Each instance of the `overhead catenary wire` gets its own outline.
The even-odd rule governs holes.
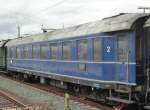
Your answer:
[[[52,9],[62,4],[68,0],[60,0],[62,1],[58,1],[58,2],[53,4],[50,6],[40,10],[35,13],[31,14],[30,17],[33,16],[35,17],[36,15],[40,15],[40,13],[43,13],[49,10],[50,11],[49,9]]]
[[[38,18],[36,20],[40,21],[40,22],[44,20],[40,17],[38,16],[42,16],[40,15],[48,11],[50,11],[48,12],[52,11],[53,7],[54,8],[62,4],[68,0],[61,0],[53,4],[52,5],[38,11],[32,14],[30,14],[30,18],[35,17],[33,18]],[[51,10],[49,10],[50,8]],[[32,19],[31,18],[31,20],[32,20]]]
[[[43,12],[42,13],[48,10],[58,6],[59,5],[60,5],[68,0],[61,0],[55,3],[50,6],[40,10],[39,11],[29,15],[30,19],[30,20],[34,21],[32,17],[38,18],[36,20],[40,21],[40,22],[44,20],[40,17],[37,16],[42,15],[39,13]],[[16,20],[16,24],[20,25],[21,24],[17,22],[21,21],[15,16],[14,16]],[[16,15],[19,15],[19,13],[16,13]],[[25,19],[24,17],[23,19]],[[32,18],[32,19],[31,20],[31,18]]]

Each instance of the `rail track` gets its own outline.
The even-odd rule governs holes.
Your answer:
[[[54,87],[48,86],[50,85],[45,85],[38,83],[30,83],[22,80],[16,79],[18,78],[13,78],[6,75],[2,74],[1,73],[5,73],[5,70],[4,72],[2,71],[1,70],[0,75],[3,77],[7,78],[11,80],[17,81],[17,82],[25,84],[41,90],[45,90],[44,91],[52,93],[59,96],[64,97],[64,95],[66,92],[70,92],[68,91]],[[84,104],[90,106],[94,107],[99,108],[102,110],[114,110],[114,108],[110,106],[103,104],[101,104],[95,101],[87,99],[87,98],[80,96],[75,96],[74,94],[70,93],[71,95],[70,94],[70,99],[76,101],[74,102],[79,102]]]
[[[7,108],[12,108],[17,107],[26,108],[26,105],[12,97],[6,93],[4,91],[0,90],[0,109]]]
[[[11,96],[9,95],[11,94],[8,94],[2,90],[0,90],[0,110],[46,110],[48,109],[44,109],[43,106],[39,105],[27,105],[18,100]]]

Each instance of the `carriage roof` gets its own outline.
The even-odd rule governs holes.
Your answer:
[[[107,18],[105,18],[101,20],[93,22],[90,22],[88,23],[75,26],[63,29],[60,29],[53,31],[45,33],[32,35],[28,37],[23,37],[14,39],[10,41],[5,45],[10,46],[16,45],[29,43],[45,41],[49,40],[53,40],[69,38],[74,37],[90,35],[100,33],[113,32],[115,31],[128,30],[132,29],[133,24],[139,19],[144,17],[148,17],[150,14],[138,13],[129,13],[125,14],[121,14]]]

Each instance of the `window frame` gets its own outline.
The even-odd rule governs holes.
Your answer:
[[[38,53],[38,47],[37,47],[37,44],[34,44],[32,45],[32,59],[38,59],[37,53]],[[34,49],[36,49],[34,50]],[[34,47],[35,47],[35,48]]]
[[[48,57],[49,48],[49,45],[47,44],[40,44],[40,59],[48,59],[49,55]],[[45,49],[44,50],[44,51],[42,49],[43,45]],[[44,56],[43,57],[43,52],[44,52]],[[45,47],[46,47],[47,48],[45,48]]]
[[[59,49],[58,44],[57,42],[53,42],[53,43],[48,44],[50,45],[50,59],[53,60],[57,60],[58,56],[58,47]],[[57,46],[54,48],[56,48],[55,51],[56,55],[55,53],[53,57],[54,50],[53,52],[52,48],[53,46]],[[54,58],[54,56],[55,56],[55,57]]]
[[[87,50],[88,50],[88,39],[80,39],[80,40],[76,40],[77,58],[78,61],[88,61],[88,51]],[[80,44],[83,43],[83,41],[86,41],[85,45],[86,44],[86,48],[83,49],[86,49],[84,51],[82,49],[83,48],[83,44]],[[86,52],[82,54],[85,54],[86,55],[86,57],[84,55],[81,55],[81,50],[82,50],[82,52]],[[79,45],[81,45],[79,46]],[[80,47],[80,48],[79,48]]]
[[[126,62],[127,61],[127,49],[126,46],[127,46],[127,38],[126,35],[120,35],[120,36],[117,36],[117,59],[119,62]],[[120,50],[119,49],[120,49],[120,44],[123,45],[123,42],[124,42],[125,46],[123,50],[121,50],[123,52],[120,54]],[[123,42],[120,43],[119,45],[119,42],[118,41],[120,41],[119,39],[121,39]],[[123,40],[122,39],[123,39]]]
[[[62,42],[62,60],[71,60],[71,50],[70,41],[66,41]],[[67,55],[68,53],[67,57],[65,56],[64,58],[64,53],[65,51],[66,52],[65,50],[64,52],[64,43],[65,45],[66,43],[68,47],[67,48]]]
[[[98,62],[101,61],[101,57],[102,57],[101,53],[102,49],[102,39],[100,37],[97,37],[93,38],[92,42],[93,40],[93,60],[94,62]],[[95,48],[96,50],[95,46],[99,49],[98,52],[95,52]],[[95,45],[95,41],[98,43],[98,46]],[[98,55],[94,54],[97,53],[98,53]],[[97,42],[97,41],[98,41],[99,42]],[[95,57],[95,55],[96,55],[96,56]],[[97,57],[97,58],[96,59],[96,57]]]
[[[17,58],[17,54],[16,56],[17,51],[16,47],[12,47],[12,51],[13,49],[12,53],[13,51],[12,58]]]
[[[18,47],[16,47],[16,57],[18,60],[21,56],[21,49]]]
[[[29,46],[24,46],[23,49],[23,58],[25,59],[29,58],[30,54],[29,53]],[[26,50],[26,51],[25,52],[25,50]]]

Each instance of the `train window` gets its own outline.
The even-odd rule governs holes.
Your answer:
[[[118,51],[118,60],[121,61],[127,61],[127,53],[126,48],[127,50],[126,45],[127,41],[126,43],[126,37],[118,37],[118,43],[117,41]]]
[[[32,58],[37,58],[37,49],[38,49],[37,45],[33,45],[32,48]]]
[[[21,58],[21,52],[20,48],[17,47],[16,50],[16,58]]]
[[[23,49],[23,57],[25,58],[29,58],[29,49],[26,45]]]
[[[78,60],[87,60],[87,40],[81,40],[77,41],[77,54]]]
[[[69,42],[64,42],[63,45],[63,60],[70,60],[71,55],[70,54],[70,47]]]
[[[100,53],[101,47],[100,42],[100,38],[96,38],[93,40],[94,50],[94,61],[99,61],[100,59]]]
[[[17,51],[16,47],[14,47],[12,48],[13,52],[12,50],[13,54],[12,57],[15,58],[17,57]]]
[[[43,59],[47,59],[48,57],[48,50],[49,46],[45,44],[41,44],[43,45],[40,45],[40,58]]]
[[[54,44],[50,44],[51,55],[51,59],[57,59],[57,52],[58,48],[57,43],[52,43]]]

